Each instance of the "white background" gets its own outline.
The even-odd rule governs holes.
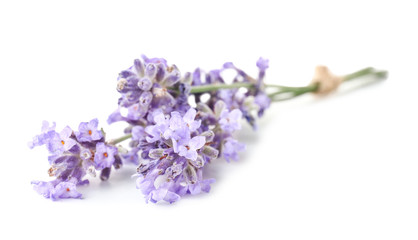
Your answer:
[[[0,239],[88,239],[192,239],[418,239],[418,188],[417,65],[418,61],[417,8],[413,1],[273,1],[211,1],[202,2],[154,1],[96,1],[0,1],[1,176]],[[256,74],[255,61],[261,56],[271,59],[266,82],[295,86],[307,85],[317,64],[327,64],[335,74],[344,74],[369,66],[389,70],[389,80],[353,90],[354,84],[324,98],[309,96],[275,104],[259,123],[259,131],[253,132],[246,125],[238,138],[248,146],[239,162],[228,164],[221,158],[209,167],[209,176],[217,178],[210,194],[188,197],[174,204],[146,204],[130,176],[135,170],[135,166],[127,166],[112,175],[109,182],[101,183],[96,179],[87,187],[82,189],[85,199],[53,202],[38,195],[31,189],[30,180],[47,180],[47,151],[43,148],[29,150],[25,144],[40,130],[42,120],[57,121],[59,130],[67,125],[77,128],[79,122],[98,117],[109,135],[117,137],[122,125],[108,126],[104,120],[116,108],[118,94],[115,90],[115,79],[120,71],[130,66],[143,53],[151,57],[162,57],[175,64],[184,72],[199,67],[206,69],[218,68],[226,61],[231,61],[252,74]]]

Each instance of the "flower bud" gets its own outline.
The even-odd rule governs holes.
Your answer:
[[[148,154],[150,158],[155,159],[159,159],[164,156],[164,149],[152,149],[148,152],[150,153]]]
[[[219,153],[220,152],[216,149],[212,147],[208,146],[204,146],[202,150],[202,153],[208,157],[212,159],[217,158],[217,157]]]
[[[109,180],[108,179],[110,175],[111,169],[112,168],[108,167],[106,168],[105,168],[101,171],[100,178],[103,181]]]
[[[212,142],[212,139],[213,141],[215,135],[213,131],[209,130],[210,131],[206,131],[200,134],[200,136],[204,136],[205,138],[205,142],[207,143]]]
[[[196,171],[194,167],[190,165],[189,164],[183,172],[186,182],[186,183],[191,184],[195,184],[197,181],[197,176]]]
[[[144,74],[144,68],[145,68],[141,60],[137,59],[135,59],[134,62],[134,67],[138,74],[138,75],[143,76]]]
[[[146,66],[145,71],[145,77],[146,75],[149,79],[153,79],[156,75],[157,71],[157,66],[155,64],[151,63],[150,63]]]
[[[152,81],[147,77],[143,77],[145,78],[141,78],[138,82],[138,84],[137,84],[140,89],[144,91],[148,91],[150,90],[152,86]]]
[[[189,160],[189,161],[194,167],[198,168],[202,168],[204,166],[205,162],[202,156],[198,155],[196,160]]]

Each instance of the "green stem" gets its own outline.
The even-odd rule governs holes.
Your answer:
[[[202,93],[224,89],[231,89],[244,87],[245,88],[253,88],[255,87],[253,83],[234,83],[232,84],[212,84],[196,86],[192,86],[190,93]],[[280,90],[269,95],[270,96],[274,96],[283,93],[293,93],[294,96],[298,96],[305,93],[314,92],[318,90],[318,84],[313,85],[309,85],[304,87],[293,87],[271,84],[265,84],[264,87],[267,88],[277,88]],[[343,77],[343,81],[347,81],[368,75],[373,75],[379,78],[384,78],[388,72],[384,71],[375,71],[374,68],[369,67],[364,69],[354,72]]]
[[[280,89],[276,92],[272,93],[268,95],[272,100],[273,101],[281,101],[286,100],[311,92],[316,92],[318,89],[319,85],[317,84],[312,84],[305,87],[288,87],[276,85],[269,85],[271,86]],[[387,73],[386,71],[377,71],[373,68],[370,67],[363,69],[344,76],[343,79],[344,82],[369,75],[373,76],[377,78],[381,79],[386,77]],[[278,96],[284,94],[286,94],[284,98],[277,98]]]
[[[344,76],[343,79],[343,81],[349,81],[353,79],[354,79],[367,75],[375,73],[375,69],[371,67],[369,67],[364,69],[363,69],[352,73]]]
[[[232,84],[212,84],[196,86],[192,86],[191,89],[190,93],[202,93],[219,90],[222,89],[231,89],[244,87],[245,88],[251,88],[255,87],[253,83],[234,83]],[[278,85],[270,84],[263,85],[267,88],[273,88],[290,89],[294,89],[294,87],[290,87]]]
[[[250,88],[254,87],[254,84],[250,83],[235,83],[231,84],[212,84],[196,86],[192,86],[191,89],[190,93],[201,93],[219,90],[222,89],[231,89],[243,87],[246,88]]]
[[[126,140],[131,138],[132,136],[132,134],[127,134],[123,136],[109,141],[109,144],[115,145]]]
[[[308,93],[317,91],[319,85],[317,84],[313,84],[303,87],[289,87],[283,88],[277,91],[267,95],[273,101],[281,101],[286,100]],[[281,95],[285,97],[278,98],[280,95]]]

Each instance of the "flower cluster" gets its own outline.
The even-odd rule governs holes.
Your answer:
[[[253,88],[245,89],[236,88],[230,89],[223,89],[211,94],[210,99],[212,105],[219,100],[224,101],[229,108],[241,110],[244,118],[256,129],[256,118],[262,116],[264,112],[270,105],[271,100],[264,91],[264,86],[263,82],[266,70],[268,67],[269,61],[266,59],[260,58],[256,64],[259,69],[259,74],[256,80],[230,62],[225,63],[222,69],[210,71],[206,76],[206,80],[203,84],[223,83],[225,82],[221,75],[222,72],[229,69],[233,70],[237,73],[232,82],[235,83],[249,83],[253,85]],[[193,82],[196,86],[202,84],[200,81],[200,71],[195,71]]]
[[[74,132],[71,128],[67,126],[59,133],[55,131],[55,122],[50,126],[48,122],[44,121],[40,134],[34,137],[29,144],[30,148],[45,145],[50,153],[48,160],[51,166],[48,172],[50,177],[55,177],[55,179],[49,182],[39,181],[33,181],[34,188],[37,192],[45,197],[54,200],[62,198],[81,198],[82,195],[76,190],[76,186],[84,185],[89,183],[88,179],[84,179],[86,175],[96,176],[96,170],[101,171],[100,176],[101,180],[108,180],[112,164],[117,170],[122,163],[116,147],[105,143],[104,135],[103,131],[98,129],[98,120],[94,119],[89,122],[81,122],[77,131]]]
[[[50,174],[57,179],[50,182],[33,182],[36,190],[41,194],[52,199],[65,198],[77,198],[81,196],[76,190],[76,186],[89,182],[83,179],[87,172],[93,175],[96,170],[101,170],[101,179],[107,179],[112,165],[117,169],[123,161],[138,164],[136,187],[145,195],[146,201],[156,202],[163,201],[171,203],[176,201],[186,194],[194,195],[203,192],[209,192],[210,186],[215,180],[211,178],[205,178],[203,170],[212,160],[223,157],[226,161],[239,160],[238,152],[244,150],[245,146],[234,138],[234,133],[241,128],[241,119],[245,119],[255,128],[255,120],[270,106],[270,98],[265,94],[263,81],[268,64],[268,60],[260,58],[256,64],[259,69],[258,78],[253,78],[231,63],[225,63],[222,68],[206,72],[200,69],[181,75],[179,69],[174,65],[168,65],[166,59],[156,58],[148,58],[143,56],[142,60],[137,59],[132,66],[119,74],[117,81],[117,90],[121,95],[118,102],[118,108],[108,117],[108,124],[122,120],[130,125],[124,131],[130,139],[129,150],[120,151],[113,145],[105,142],[104,135],[97,127],[97,119],[93,120],[88,123],[81,123],[78,132],[73,132],[68,126],[60,133],[55,132],[55,126],[44,125],[42,133],[34,138],[30,146],[46,145],[51,155],[49,159],[51,165]],[[238,87],[221,87],[227,85],[228,79],[223,79],[224,71],[235,71],[235,77],[228,83]]]
[[[206,180],[202,179],[202,168],[206,163],[218,156],[218,150],[212,147],[213,132],[209,130],[205,132],[201,124],[201,120],[196,120],[196,110],[191,108],[182,116],[179,112],[175,111],[171,112],[171,115],[166,115],[161,111],[157,111],[153,113],[153,123],[148,126],[144,129],[145,134],[139,140],[138,144],[139,148],[142,153],[142,158],[137,169],[138,173],[137,186],[146,196],[147,201],[157,202],[163,200],[171,203],[177,200],[183,195],[187,193],[197,194],[203,191],[209,191],[212,179]]]
[[[188,106],[187,101],[180,102],[181,95],[176,98],[172,95],[182,82],[186,82],[186,79],[182,79],[179,71],[175,65],[168,66],[166,59],[156,58],[150,59],[144,56],[144,61],[136,59],[133,66],[126,70],[122,71],[119,75],[117,85],[117,91],[121,93],[118,103],[119,107],[116,111],[109,116],[108,120],[108,124],[119,121],[125,121],[134,125],[139,125],[147,123],[147,116],[150,111],[161,108],[165,112],[169,112],[182,107],[186,111]],[[175,106],[180,103],[181,106]]]
[[[126,130],[132,132],[131,151],[121,157],[139,163],[137,177],[137,188],[141,190],[147,200],[152,202],[165,201],[172,203],[187,194],[197,194],[203,191],[208,192],[214,179],[205,179],[203,175],[203,169],[211,160],[222,157],[228,161],[233,160],[238,160],[238,152],[244,150],[245,146],[234,138],[233,133],[241,128],[241,118],[245,119],[255,127],[255,117],[261,116],[270,103],[270,99],[265,94],[262,83],[269,61],[261,58],[256,62],[260,70],[258,79],[252,78],[243,71],[237,68],[231,63],[224,64],[223,68],[207,72],[197,69],[192,73],[186,73],[182,78],[176,66],[168,66],[166,60],[157,58],[151,59],[144,57],[144,61],[135,60],[134,65],[127,70],[121,72],[118,79],[117,89],[121,94],[118,110],[109,117],[108,122],[125,121],[132,125]],[[236,76],[231,83],[248,83],[253,84],[253,88],[244,90],[239,88],[214,90],[209,92],[209,99],[203,102],[201,93],[191,93],[191,89],[196,86],[206,86],[226,83],[221,73],[230,69],[235,70]],[[191,107],[188,100],[190,95],[194,95],[196,108]],[[151,93],[146,101],[141,100],[141,95]],[[123,116],[121,112],[128,113]]]

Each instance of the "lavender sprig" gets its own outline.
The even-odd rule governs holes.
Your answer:
[[[99,170],[101,180],[108,180],[112,167],[118,169],[125,163],[137,164],[136,187],[144,194],[146,201],[157,202],[164,201],[172,203],[189,194],[194,195],[203,192],[209,192],[214,179],[205,177],[202,170],[212,161],[222,157],[227,161],[240,159],[238,153],[246,148],[234,136],[234,132],[241,130],[241,118],[245,119],[254,128],[258,127],[256,121],[268,108],[272,102],[290,99],[310,92],[327,93],[335,89],[339,83],[368,75],[383,78],[387,72],[367,68],[343,77],[333,76],[325,67],[317,68],[316,77],[307,87],[292,87],[265,84],[264,80],[269,63],[266,59],[260,58],[256,64],[259,70],[258,78],[253,78],[230,62],[224,64],[222,68],[207,72],[197,69],[192,73],[181,75],[179,69],[174,65],[169,65],[164,58],[148,58],[144,55],[141,60],[135,60],[133,66],[121,72],[117,80],[117,90],[121,95],[118,102],[118,108],[108,117],[108,123],[123,121],[130,125],[125,130],[125,135],[106,142],[104,132],[98,129],[98,120],[94,119],[89,122],[80,123],[78,131],[74,131],[67,127],[59,133],[55,131],[55,122],[51,126],[45,121],[41,131],[28,146],[32,147],[46,145],[50,155],[48,159],[51,166],[48,174],[56,179],[49,182],[33,181],[34,189],[42,195],[53,200],[64,198],[82,198],[76,187],[88,183],[87,175],[95,176]],[[230,84],[221,76],[224,71],[235,71],[235,76]],[[115,145],[126,140],[130,140],[130,149],[126,151],[119,150]],[[209,99],[203,99],[202,93],[209,93]],[[189,101],[193,94],[194,102]]]
[[[55,131],[55,122],[51,126],[45,121],[41,130],[41,134],[34,137],[32,142],[28,143],[30,148],[38,146],[46,145],[50,155],[48,159],[51,166],[48,172],[51,177],[57,178],[49,182],[39,181],[33,181],[34,188],[37,192],[45,197],[54,200],[62,198],[80,198],[81,194],[76,190],[76,186],[84,185],[89,183],[88,179],[84,179],[86,175],[96,176],[96,171],[101,171],[100,177],[103,181],[109,177],[111,167],[120,168],[121,162],[117,148],[112,144],[106,143],[104,135],[102,131],[97,129],[98,125],[98,120],[94,119],[89,122],[81,122],[77,131],[73,131],[70,127],[66,127],[59,133]]]

